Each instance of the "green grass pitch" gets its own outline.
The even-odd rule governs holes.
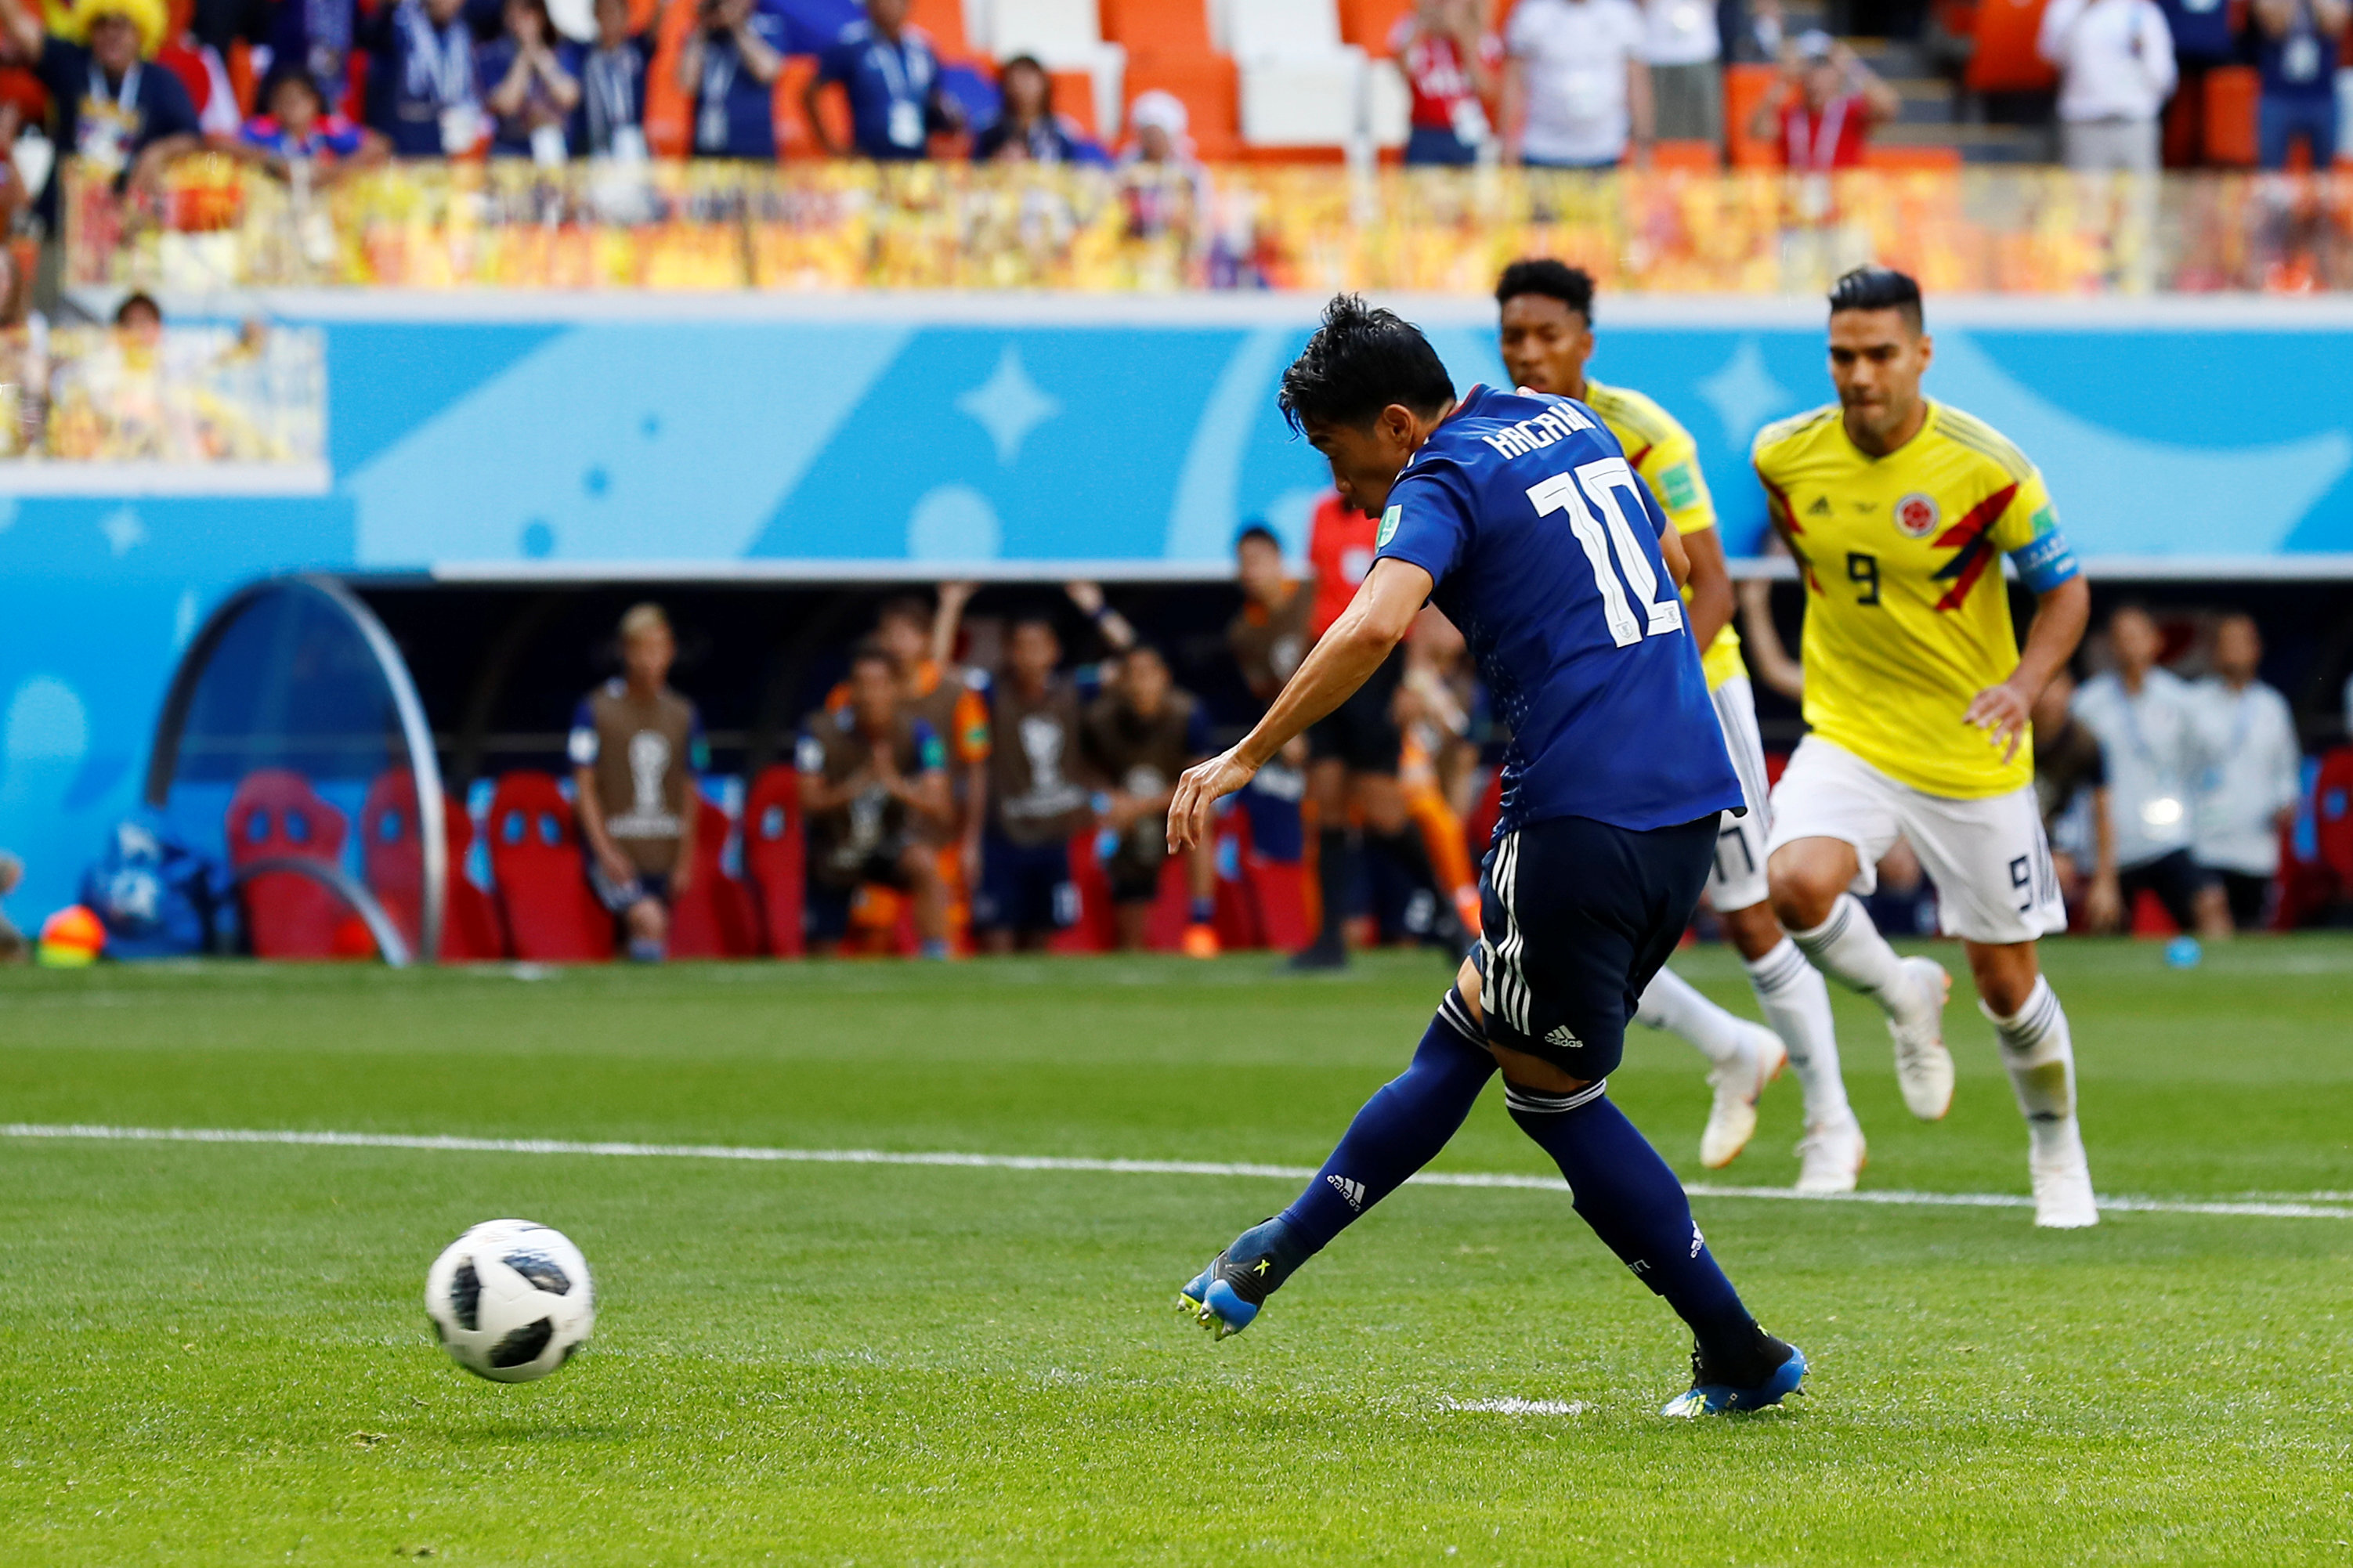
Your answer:
[[[1259,1178],[37,1139],[0,1137],[0,1563],[379,1563],[407,1555],[453,1563],[2348,1563],[2353,1553],[2353,1220],[2121,1213],[2088,1234],[2038,1233],[2025,1210],[1698,1198],[1698,1217],[1755,1310],[1814,1359],[1810,1397],[1751,1419],[1669,1424],[1653,1412],[1686,1378],[1681,1326],[1590,1237],[1560,1192],[1422,1187],[1400,1192],[1302,1273],[1245,1336],[1216,1346],[1171,1311],[1176,1288],[1238,1230],[1288,1201],[1292,1183]],[[1276,981],[1262,959],[609,969],[547,977],[238,966],[0,976],[0,1121],[1316,1163],[1363,1097],[1405,1060],[1446,980],[1435,959],[1385,954],[1332,980]],[[2150,944],[2059,943],[2048,962],[2075,1025],[2087,1141],[2103,1193],[2211,1199],[2353,1192],[2353,944],[2319,939],[2242,943],[2171,972]],[[565,1229],[599,1270],[600,1331],[587,1353],[546,1383],[511,1389],[468,1379],[434,1348],[418,1298],[427,1263],[469,1223],[506,1214]],[[1876,1016],[1841,998],[1849,1079],[1873,1147],[1866,1188],[2024,1194],[2024,1139],[1987,1026],[1962,997],[1947,1015],[1961,1084],[1950,1120],[1924,1127],[1903,1114]],[[1680,1042],[1637,1030],[1612,1092],[1690,1180],[1706,1102],[1698,1058]],[[1546,1172],[1491,1089],[1440,1170]],[[1793,1181],[1798,1095],[1785,1079],[1730,1183]],[[1755,1016],[1729,956],[1698,951],[1679,965],[1719,999]],[[1512,1399],[1556,1402],[1547,1413],[1462,1408]]]

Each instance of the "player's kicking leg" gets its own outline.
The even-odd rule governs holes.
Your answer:
[[[1672,1171],[1606,1097],[1606,1074],[1621,1056],[1628,984],[1645,984],[1681,933],[1695,903],[1713,823],[1642,835],[1571,818],[1510,835],[1490,863],[1485,955],[1498,971],[1489,984],[1467,963],[1409,1072],[1375,1096],[1302,1198],[1279,1216],[1245,1233],[1184,1290],[1179,1308],[1222,1337],[1248,1326],[1272,1290],[1350,1222],[1435,1154],[1457,1128],[1500,1058],[1514,1121],[1556,1161],[1569,1183],[1577,1211],[1613,1251],[1694,1330],[1694,1386],[1666,1407],[1671,1415],[1710,1414],[1776,1404],[1803,1378],[1804,1356],[1758,1328],[1708,1250]],[[1527,881],[1544,896],[1534,909],[1516,900],[1523,852],[1538,861]],[[1494,1015],[1481,1011],[1482,988],[1493,988]],[[1487,1041],[1483,1063],[1467,1050],[1475,1037]]]

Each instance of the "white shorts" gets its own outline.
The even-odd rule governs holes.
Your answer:
[[[1744,816],[1727,811],[1721,816],[1715,858],[1705,889],[1710,907],[1722,915],[1766,902],[1769,892],[1767,877],[1767,844],[1773,819],[1764,754],[1750,681],[1746,676],[1728,678],[1711,693],[1748,810]]]
[[[1852,845],[1861,868],[1851,889],[1861,897],[1875,889],[1875,866],[1900,836],[1908,839],[1938,892],[1941,928],[1947,935],[1993,945],[2030,942],[2067,929],[2065,913],[2032,785],[1989,798],[1956,799],[1915,790],[1816,734],[1802,740],[1774,791],[1770,849],[1804,838],[1830,837]]]

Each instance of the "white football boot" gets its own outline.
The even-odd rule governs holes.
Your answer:
[[[2071,1120],[2064,1131],[2063,1146],[2047,1151],[2038,1147],[2029,1154],[2037,1226],[2050,1228],[2085,1228],[2099,1224],[2099,1214],[2080,1134]]]
[[[1942,1011],[1951,994],[1951,978],[1935,960],[1918,956],[1903,959],[1902,967],[1914,982],[1915,998],[1889,1015],[1888,1026],[1894,1045],[1895,1068],[1903,1098],[1910,1113],[1924,1121],[1938,1121],[1949,1111],[1955,1089],[1955,1067],[1942,1037]]]
[[[1851,1115],[1841,1122],[1820,1124],[1810,1128],[1796,1148],[1802,1163],[1795,1192],[1806,1196],[1829,1196],[1854,1191],[1860,1171],[1867,1162],[1866,1142],[1857,1121]]]
[[[1714,1090],[1713,1107],[1702,1138],[1701,1160],[1704,1168],[1719,1169],[1733,1162],[1752,1138],[1757,1123],[1757,1105],[1762,1094],[1787,1064],[1787,1050],[1778,1036],[1767,1028],[1742,1024],[1743,1047],[1738,1058],[1712,1070],[1707,1079]]]

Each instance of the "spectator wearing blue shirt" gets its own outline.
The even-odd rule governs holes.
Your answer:
[[[198,115],[185,86],[172,70],[150,63],[168,24],[160,0],[96,0],[71,16],[87,42],[45,33],[37,13],[0,5],[0,63],[34,66],[50,98],[54,140],[62,154],[78,156],[85,168],[145,188],[170,159],[199,146]],[[52,179],[42,195],[43,215],[54,223],[58,181]]]
[[[572,138],[575,152],[593,157],[613,157],[631,162],[643,161],[649,153],[642,128],[648,71],[654,50],[650,37],[628,33],[628,0],[598,0],[595,9],[597,41],[579,57],[580,101],[573,119]]]
[[[938,61],[923,32],[908,24],[912,0],[867,0],[867,19],[845,27],[836,43],[819,55],[818,69],[805,96],[805,109],[812,132],[829,155],[855,155],[883,162],[924,160],[929,154],[929,136],[934,132],[951,133],[962,128],[959,114],[941,89]],[[818,109],[819,92],[829,82],[842,86],[851,111],[853,148],[835,146]]]
[[[355,0],[284,0],[269,7],[267,43],[275,67],[291,64],[303,67],[313,82],[327,84],[345,82],[356,37],[357,21]],[[199,34],[221,31],[216,25],[209,30],[200,5],[195,30]],[[221,37],[216,45],[226,58],[228,41]],[[257,101],[266,110],[269,100],[261,96]]]
[[[265,112],[244,122],[233,153],[280,178],[288,178],[297,160],[309,163],[312,184],[323,184],[348,169],[381,163],[389,154],[385,138],[330,110],[324,93],[299,58],[275,64],[257,97]]]
[[[575,46],[558,41],[544,0],[505,0],[502,35],[477,50],[478,82],[486,108],[495,120],[491,151],[493,156],[530,156],[542,164],[563,164],[568,154],[565,129],[583,94],[571,60]]]
[[[2206,74],[2211,69],[2239,63],[2241,43],[2232,24],[2229,0],[2158,0],[2172,40],[2179,79],[2165,116],[2164,161],[2170,165],[2196,163],[2201,157],[2207,134],[2205,117]]]
[[[2326,172],[2335,158],[2337,135],[2336,81],[2339,41],[2349,18],[2347,0],[2253,0],[2258,63],[2262,82],[2259,118],[2259,162],[2266,171],[2285,168],[2291,146],[2300,138],[2307,143],[2314,169]]]
[[[474,37],[465,15],[467,0],[398,0],[377,9],[363,28],[360,44],[374,57],[368,81],[368,121],[387,138],[396,155],[405,157],[449,157],[472,152],[489,128],[480,101]]]
[[[677,82],[694,101],[692,151],[698,156],[773,161],[776,155],[772,89],[783,68],[786,25],[782,16],[755,6],[753,0],[701,0],[697,26],[689,32],[677,64]]]
[[[1053,107],[1054,79],[1036,58],[1022,55],[1005,63],[998,80],[1003,107],[997,121],[977,136],[973,155],[976,162],[1022,161],[1049,164],[1073,163],[1107,164],[1107,156]]]

